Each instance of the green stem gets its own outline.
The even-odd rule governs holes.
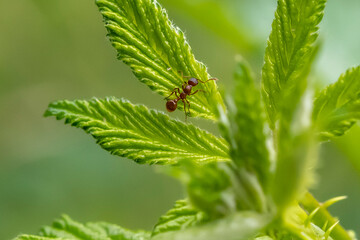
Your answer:
[[[312,219],[312,222],[318,226],[321,227],[327,224],[327,226],[331,226],[338,221],[338,220],[329,213],[326,208],[322,207],[321,208],[322,204],[317,201],[310,193],[306,193],[305,197],[300,201],[301,206],[309,213],[320,207],[319,211],[318,211]],[[339,224],[333,229],[333,230],[330,235],[333,239],[338,240],[354,240],[344,228]]]

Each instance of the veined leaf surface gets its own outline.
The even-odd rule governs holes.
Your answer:
[[[224,140],[216,137],[209,133],[190,124],[185,124],[179,121],[170,119],[168,116],[155,110],[150,110],[142,105],[134,105],[125,100],[113,98],[99,99],[95,98],[89,101],[59,101],[50,104],[44,116],[55,116],[59,119],[65,119],[65,123],[69,123],[74,126],[81,128],[92,135],[101,147],[113,154],[131,159],[139,163],[158,164],[175,164],[181,161],[188,160],[199,163],[218,161],[228,161],[228,148]]]
[[[279,0],[278,5],[272,25],[272,31],[270,35],[265,53],[265,62],[262,71],[262,94],[265,102],[271,129],[275,129],[275,124],[279,117],[279,113],[286,112],[290,109],[296,108],[298,101],[305,90],[307,83],[306,78],[310,69],[309,62],[311,62],[314,49],[314,43],[318,35],[318,26],[323,16],[326,0],[306,0],[302,1],[294,0]]]
[[[188,43],[183,32],[170,21],[166,12],[156,0],[96,0],[96,2],[102,15],[103,15],[109,38],[113,46],[118,51],[118,56],[125,64],[129,65],[139,80],[147,85],[154,91],[163,96],[169,96],[171,92],[174,88],[180,88],[185,80],[178,71],[182,71],[185,76],[195,77],[204,81],[210,78],[205,65],[196,60]],[[213,80],[204,84],[200,83],[193,90],[200,89],[207,91],[201,92],[189,97],[191,108],[192,116],[199,116],[211,119],[216,119],[217,113],[217,105],[222,103],[221,97]],[[182,103],[177,106],[182,109]]]

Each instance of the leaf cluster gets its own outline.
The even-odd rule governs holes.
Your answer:
[[[43,228],[40,233],[41,237],[22,235],[17,240],[80,239],[169,240],[186,239],[283,240],[288,239],[313,240],[322,239],[347,240],[356,239],[349,232],[345,231],[336,219],[330,215],[326,208],[341,199],[331,200],[324,204],[317,202],[308,191],[312,183],[321,141],[342,135],[360,119],[360,67],[351,68],[334,83],[314,97],[312,88],[308,81],[312,63],[317,53],[318,26],[324,14],[326,0],[279,0],[265,54],[261,79],[254,79],[250,65],[238,56],[234,78],[235,86],[232,92],[225,96],[225,104],[214,80],[198,84],[194,90],[206,91],[188,97],[191,104],[191,117],[200,117],[212,120],[219,127],[222,137],[218,137],[191,124],[172,119],[162,112],[113,97],[99,99],[52,102],[44,116],[53,116],[83,130],[92,136],[101,147],[112,154],[127,158],[142,164],[169,165],[165,169],[173,176],[183,183],[187,194],[186,200],[179,200],[158,222],[150,232],[136,232],[106,223],[96,223],[80,224],[65,216],[54,222],[53,226]],[[103,17],[109,40],[118,53],[118,58],[128,65],[139,80],[160,95],[167,96],[175,89],[186,83],[185,75],[205,81],[211,77],[204,64],[196,60],[183,32],[171,22],[164,8],[156,0],[95,0]],[[184,112],[184,107],[180,103],[177,108]]]

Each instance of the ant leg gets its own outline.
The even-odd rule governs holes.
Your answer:
[[[186,99],[185,99],[188,105],[188,109],[189,117],[191,115],[190,110],[190,102]]]
[[[185,122],[187,122],[187,116],[186,107],[186,103],[184,99],[182,99],[182,101],[184,105],[185,118]]]
[[[178,99],[179,97],[180,99],[180,96],[181,92],[179,88],[177,88],[177,90],[179,95],[178,96],[176,92],[175,94]]]
[[[200,89],[198,90],[197,90],[194,92],[188,95],[193,95],[197,93],[198,92],[202,92],[206,93],[207,92],[201,89]]]
[[[180,89],[178,88],[174,88],[169,96],[164,99],[167,99],[175,93],[176,96],[178,97],[176,94],[176,89],[179,93],[180,95]]]
[[[183,91],[185,91],[185,87],[189,84],[186,82],[184,82],[181,88],[182,88]]]
[[[198,79],[197,80],[202,83],[206,83],[206,82],[214,80],[216,81],[219,79],[215,78],[211,78],[205,81],[202,81]]]

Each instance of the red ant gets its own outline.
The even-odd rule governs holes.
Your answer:
[[[164,99],[167,99],[174,94],[175,94],[176,98],[171,100],[166,101],[166,107],[167,111],[172,112],[176,110],[178,101],[181,100],[183,101],[185,114],[187,120],[186,103],[188,106],[188,115],[190,115],[190,103],[187,99],[187,96],[193,95],[200,91],[202,92],[206,92],[203,90],[199,89],[192,93],[192,87],[197,86],[199,82],[204,83],[205,83],[212,80],[218,80],[217,78],[213,78],[209,79],[206,81],[202,81],[199,79],[187,76],[183,76],[183,74],[180,70],[179,72],[181,72],[182,78],[190,78],[186,83],[185,81],[181,88],[182,92],[181,93],[180,88],[174,88],[171,94],[167,97]]]

